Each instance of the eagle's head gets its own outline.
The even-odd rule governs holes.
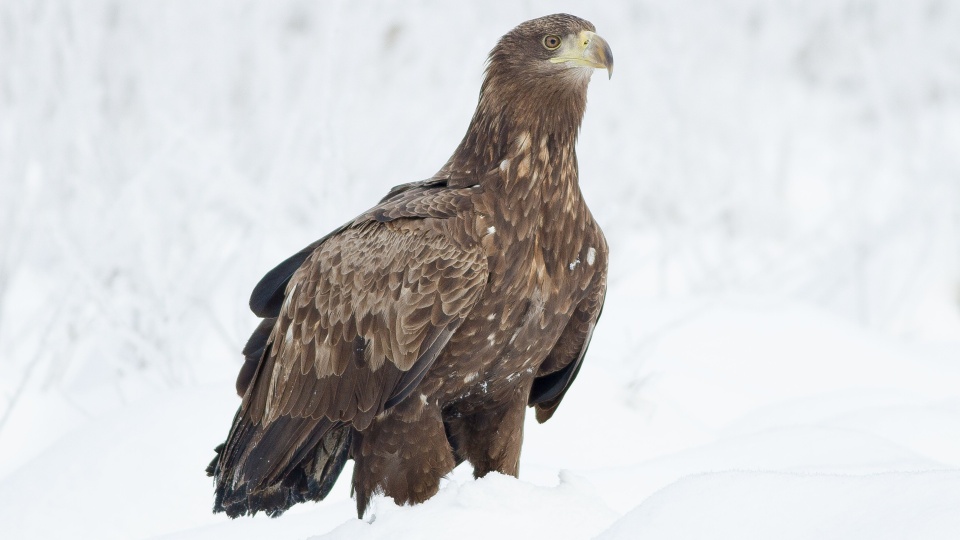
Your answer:
[[[612,76],[613,54],[607,42],[595,33],[595,27],[590,22],[568,14],[555,14],[523,22],[502,37],[490,53],[476,111],[466,135],[452,157],[439,174],[449,174],[453,171],[484,171],[504,158],[519,134],[535,134],[539,137],[548,136],[556,144],[570,146],[567,157],[575,161],[573,148],[585,109],[588,82],[594,69],[606,69]]]
[[[605,40],[595,33],[595,26],[588,21],[568,14],[555,14],[527,21],[519,25],[502,37],[491,52],[488,67],[488,75],[495,71],[502,71],[533,81],[545,78],[576,79],[588,79],[594,69],[606,69],[611,77],[613,69],[613,57],[611,49]]]

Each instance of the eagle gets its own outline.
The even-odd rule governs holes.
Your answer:
[[[429,179],[393,187],[377,205],[279,264],[265,275],[251,293],[250,308],[262,320],[247,342],[236,388],[242,400],[227,437],[207,471],[215,483],[215,511],[234,517],[261,511],[275,517],[297,503],[326,497],[349,459],[354,461],[352,489],[361,519],[374,495],[382,492],[400,504],[421,503],[437,493],[441,479],[466,460],[478,478],[492,471],[518,476],[526,406],[533,407],[540,424],[551,418],[578,374],[605,299],[608,246],[580,191],[575,146],[585,109],[588,85],[593,69],[613,70],[613,52],[591,23],[566,13],[526,21],[504,35],[490,52],[476,109],[466,134],[447,162]]]

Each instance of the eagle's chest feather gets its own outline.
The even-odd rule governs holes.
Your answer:
[[[513,200],[509,206],[499,201],[500,207],[479,205],[482,211],[477,213],[476,230],[488,256],[489,280],[480,299],[433,368],[430,378],[437,381],[439,401],[456,400],[484,401],[497,394],[528,386],[565,327],[598,268],[596,239],[593,235],[594,225],[577,191],[554,199],[554,205],[540,203],[538,208],[525,208],[521,201]]]

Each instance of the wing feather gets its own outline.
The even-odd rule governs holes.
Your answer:
[[[237,386],[245,390],[234,424],[212,470],[218,484],[217,507],[235,515],[258,507],[277,513],[307,492],[288,483],[305,481],[316,446],[333,432],[342,443],[344,425],[363,431],[377,415],[401,402],[415,389],[481,295],[487,278],[487,258],[480,245],[447,219],[468,208],[469,190],[444,190],[436,183],[402,188],[371,211],[284,261],[260,281],[251,298],[252,311],[267,318],[258,328],[244,352],[248,355]],[[337,464],[346,458],[338,453]]]
[[[597,276],[586,298],[578,305],[557,342],[541,366],[533,383],[528,401],[529,406],[536,408],[536,417],[539,423],[546,422],[554,413],[579,372],[582,362],[590,343],[594,328],[601,314],[606,290],[606,275],[605,271]]]
[[[320,245],[294,274],[288,285],[288,294],[271,334],[270,361],[275,367],[265,380],[253,383],[266,388],[265,409],[270,411],[263,420],[267,424],[284,415],[299,417],[323,417],[331,420],[366,425],[380,411],[402,400],[418,384],[450,336],[476,302],[486,280],[486,259],[479,246],[459,246],[429,223],[420,221],[400,227],[371,221],[345,230]],[[323,396],[315,400],[304,397],[313,394]]]

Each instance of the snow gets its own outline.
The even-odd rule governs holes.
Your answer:
[[[0,519],[4,538],[441,538],[540,537],[573,538],[960,538],[960,111],[960,6],[950,2],[685,0],[670,2],[298,2],[36,2],[0,3],[0,384]],[[609,291],[583,370],[553,419],[543,426],[528,418],[519,480],[496,474],[474,481],[466,465],[454,470],[434,499],[411,508],[377,497],[371,517],[358,521],[349,492],[350,466],[325,502],[297,506],[282,517],[230,519],[210,513],[213,486],[203,472],[239,404],[232,387],[244,341],[256,322],[244,304],[254,282],[273,265],[369,206],[393,185],[427,177],[448,157],[471,116],[486,54],[497,37],[519,21],[562,9],[589,18],[615,51],[615,77],[594,77],[579,147],[582,188],[611,245]]]
[[[610,362],[588,362],[555,418],[540,427],[529,417],[520,480],[494,474],[475,482],[466,466],[458,468],[434,498],[419,507],[401,507],[377,497],[371,519],[356,520],[347,482],[340,482],[326,502],[299,506],[276,521],[262,516],[232,521],[210,514],[211,484],[201,471],[225,431],[236,403],[226,383],[166,392],[87,421],[0,481],[0,521],[24,537],[77,537],[122,538],[160,536],[183,539],[224,537],[321,538],[445,538],[455,527],[464,538],[529,535],[568,538],[688,537],[795,538],[904,538],[948,538],[960,531],[960,518],[955,510],[960,502],[960,364],[918,351],[807,306],[760,307],[742,298],[730,298],[663,333],[655,350],[632,377]],[[770,344],[743,336],[750,333],[770,336]]]
[[[600,536],[598,540],[634,539],[640,535],[662,539],[717,538],[766,539],[847,539],[851,538],[898,539],[906,538],[953,539],[960,528],[960,514],[955,509],[960,497],[960,472],[882,473],[855,477],[764,472],[731,472],[709,473],[684,478],[652,496]],[[734,500],[746,511],[732,512],[725,501]]]

